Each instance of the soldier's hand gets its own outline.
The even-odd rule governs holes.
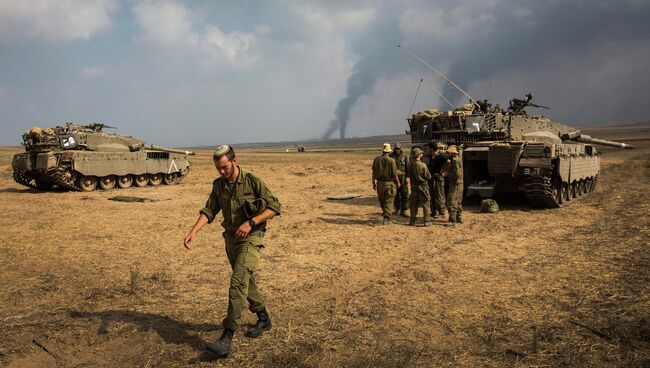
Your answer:
[[[238,238],[243,238],[247,236],[251,230],[251,227],[247,220],[246,222],[242,223],[236,231],[235,236]]]
[[[191,249],[191,244],[194,239],[197,233],[191,232],[185,237],[184,242],[184,247],[188,249],[188,250]]]

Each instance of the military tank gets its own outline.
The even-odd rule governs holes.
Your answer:
[[[412,143],[426,150],[431,142],[439,142],[458,145],[462,149],[461,156],[464,166],[464,187],[466,196],[476,195],[487,198],[499,193],[523,192],[533,205],[545,208],[556,208],[565,203],[595,190],[600,170],[600,154],[595,145],[602,145],[623,148],[633,148],[628,144],[593,138],[574,128],[540,115],[528,115],[525,109],[529,107],[546,108],[532,103],[532,94],[528,93],[524,99],[511,99],[508,109],[502,109],[499,105],[493,106],[485,100],[474,101],[451,111],[431,109],[414,114],[408,119]]]
[[[103,132],[109,126],[98,123],[83,125],[68,123],[63,126],[41,129],[36,126],[22,135],[25,153],[14,154],[12,164],[14,180],[21,185],[41,190],[58,189],[80,191],[109,190],[115,188],[139,187],[177,184],[189,173],[191,165],[186,156],[194,152],[161,147],[156,145],[148,145],[143,141],[132,137]]]

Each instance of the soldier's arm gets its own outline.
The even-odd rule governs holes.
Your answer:
[[[195,223],[193,227],[184,240],[184,246],[188,249],[190,249],[191,244],[199,230],[206,224],[211,223],[214,219],[216,215],[220,212],[221,208],[218,201],[218,192],[216,180],[213,183],[213,187],[210,195],[207,200],[204,208],[199,211],[199,217]]]
[[[376,190],[376,161],[377,163],[376,158],[373,162],[372,169],[372,180],[371,178],[373,189]]]
[[[253,184],[254,193],[256,198],[263,199],[266,203],[266,209],[272,212],[271,216],[259,221],[255,221],[256,223],[260,223],[265,221],[275,216],[281,214],[281,205],[278,198],[272,191],[265,183],[262,179],[255,177]],[[267,211],[265,209],[260,215]]]
[[[249,222],[252,221],[256,225],[267,221],[275,216],[280,214],[281,209],[281,205],[278,199],[260,178],[253,177],[252,185],[256,198],[263,199],[266,203],[266,208],[260,213],[252,217],[247,221],[246,221],[239,226],[235,233],[235,237],[242,238],[248,236],[254,225]]]
[[[184,241],[184,245],[188,250],[191,248],[191,244],[194,239],[195,238],[197,233],[204,225],[208,223],[208,218],[205,214],[201,213],[195,224],[189,233],[185,238]]]
[[[393,174],[393,180],[396,184],[398,189],[399,188],[401,187],[401,182],[400,184],[399,178],[397,174],[398,172],[395,160],[392,160],[391,163],[391,169],[390,169]]]

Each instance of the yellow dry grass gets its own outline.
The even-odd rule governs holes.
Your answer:
[[[52,367],[58,362],[65,367],[163,367],[210,366],[327,367],[478,366],[510,367],[547,366],[650,366],[650,279],[649,233],[650,149],[646,141],[639,150],[606,152],[597,192],[556,210],[537,210],[507,198],[496,215],[479,214],[476,201],[466,203],[463,226],[407,227],[402,219],[390,226],[379,226],[380,212],[370,184],[372,152],[277,153],[239,152],[241,165],[262,177],[281,199],[285,213],[270,222],[259,277],[273,320],[273,331],[254,341],[236,333],[233,357],[220,361],[203,351],[204,342],[218,338],[226,306],[229,271],[217,222],[203,229],[190,252],[182,248],[182,240],[198,215],[216,174],[207,151],[192,158],[193,170],[181,185],[94,193],[38,192],[21,187],[11,180],[11,157],[18,149],[0,149],[0,365],[11,367]],[[148,203],[113,202],[106,199],[118,195],[167,197],[167,201]],[[346,201],[327,201],[326,196],[357,191],[362,197]],[[253,323],[254,316],[246,313],[245,323]]]

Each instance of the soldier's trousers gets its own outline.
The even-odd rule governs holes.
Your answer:
[[[432,186],[433,190],[431,193],[431,206],[432,212],[435,212],[439,214],[444,214],[446,205],[445,197],[444,184],[444,177],[440,174],[433,174]]]
[[[411,195],[409,200],[410,210],[410,222],[415,222],[419,208],[422,207],[424,212],[424,221],[427,222],[430,220],[430,197],[427,183],[420,185],[412,185],[411,190]]]
[[[406,182],[406,176],[401,176],[397,178],[399,178],[401,186],[397,191],[394,201],[394,206],[395,210],[404,211],[409,208],[408,197],[409,199],[409,189],[405,182]]]
[[[382,212],[383,217],[387,219],[391,219],[393,208],[393,204],[396,193],[396,184],[391,181],[377,181],[377,191],[378,197]]]
[[[446,200],[450,218],[457,219],[462,213],[463,186],[463,182],[454,183],[450,181],[449,189]]]
[[[232,269],[232,273],[230,279],[227,314],[222,323],[224,329],[237,330],[240,326],[242,311],[246,302],[248,302],[250,311],[256,313],[265,309],[266,303],[263,297],[259,291],[254,277],[254,273],[257,269],[260,258],[261,243],[263,232],[257,232],[253,235],[243,239],[238,239],[231,235],[224,233],[226,253]]]

